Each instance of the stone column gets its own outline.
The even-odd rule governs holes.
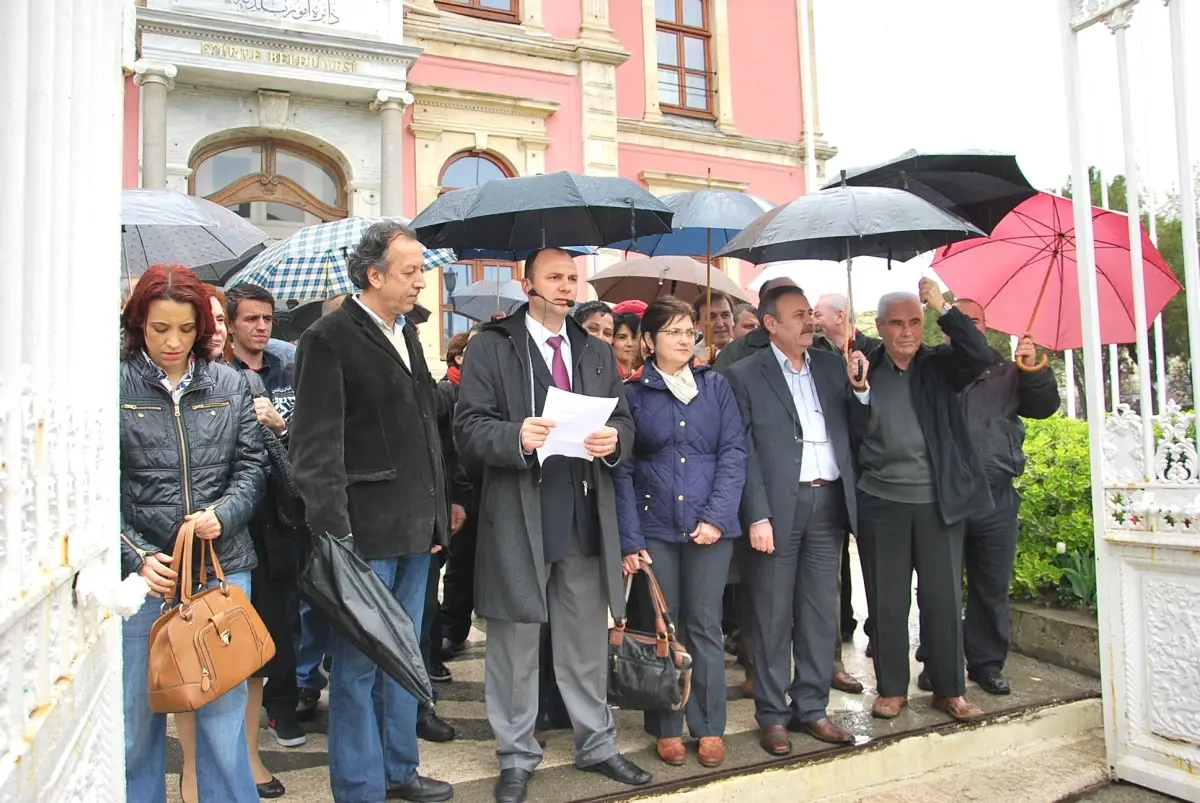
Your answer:
[[[616,68],[627,60],[630,55],[615,37],[611,26],[608,0],[582,0],[582,14],[578,54],[583,94],[583,122],[584,150],[583,171],[586,175],[617,176],[617,138]],[[649,118],[650,102],[657,109],[657,89],[647,96],[647,112]],[[649,3],[649,13],[653,18],[653,3]]]
[[[380,212],[385,217],[402,217],[403,195],[403,111],[415,101],[410,93],[387,90],[380,90],[371,106],[372,111],[379,111],[381,126],[381,173]]]
[[[170,64],[139,60],[134,64],[135,82],[142,87],[142,188],[165,188],[167,179],[167,92],[173,88],[178,68]]]

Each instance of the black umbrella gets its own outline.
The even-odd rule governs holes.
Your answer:
[[[924,252],[967,239],[985,236],[975,226],[919,197],[901,190],[877,187],[842,186],[803,196],[767,212],[734,237],[717,256],[737,257],[757,264],[788,260],[816,260],[847,261],[849,313],[846,324],[852,328],[854,319],[850,276],[854,257],[873,256],[904,261]],[[847,340],[848,346],[855,339],[851,336]]]
[[[975,226],[910,193],[890,188],[840,186],[803,196],[765,213],[743,229],[715,256],[739,258],[756,264],[788,260],[821,260],[842,261],[863,256],[873,256],[905,261],[921,253],[984,234]]]
[[[122,242],[122,267],[126,280],[139,276],[151,265],[161,263],[181,264],[195,271],[202,281],[219,285],[265,248],[266,234],[231,210],[204,199],[168,190],[126,190],[123,197]],[[186,223],[185,213],[189,210],[203,223]],[[156,223],[155,209],[161,209],[161,214]]]
[[[1015,156],[987,151],[972,150],[949,154],[929,154],[911,150],[896,158],[878,165],[850,170],[843,173],[845,183],[854,186],[886,187],[908,191],[970,222],[989,236],[1005,216],[1021,203],[1035,195],[1036,191],[1019,169]],[[843,178],[838,178],[828,184],[826,188],[841,185]]]
[[[301,577],[301,595],[325,615],[340,634],[417,699],[422,706],[433,706],[433,691],[425,667],[413,622],[391,591],[354,549],[351,537],[337,538],[327,533],[313,537],[312,552]]]
[[[546,175],[494,180],[478,186],[446,193],[411,221],[426,248],[470,248],[516,250],[555,246],[588,245],[602,246],[626,238],[669,232],[672,213],[668,207],[636,183],[624,178],[584,176],[563,172]]]

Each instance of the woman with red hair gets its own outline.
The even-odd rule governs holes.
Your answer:
[[[180,265],[154,265],[140,279],[122,313],[123,353],[120,368],[120,490],[122,574],[139,574],[149,585],[150,596],[140,610],[123,624],[123,654],[126,796],[131,801],[165,800],[166,716],[150,711],[148,695],[149,636],[163,602],[175,597],[178,567],[171,564],[174,542],[183,521],[195,522],[195,537],[210,541],[229,582],[250,593],[250,572],[257,563],[247,524],[265,489],[268,462],[246,380],[236,370],[209,360],[215,328],[210,297],[195,273]],[[258,796],[249,762],[244,726],[247,691],[243,682],[196,712],[198,799],[256,803]],[[181,581],[195,584],[200,568],[196,559],[195,576]]]

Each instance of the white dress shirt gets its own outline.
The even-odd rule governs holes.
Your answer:
[[[351,296],[368,314],[378,326],[406,367],[411,373],[410,357],[407,344],[403,334],[403,330],[405,323],[405,316],[400,316],[390,325],[360,300],[358,293]]]
[[[544,360],[547,367],[553,375],[553,364],[554,348],[548,344],[549,337],[562,336],[562,341],[559,350],[567,370],[568,385],[573,385],[573,369],[571,345],[566,330],[565,320],[561,321],[559,331],[555,332],[548,329],[527,312],[525,316],[526,326]]]
[[[773,342],[771,347],[781,367],[785,381],[788,385],[800,424],[800,433],[796,434],[803,439],[802,458],[799,481],[807,483],[817,480],[835,481],[840,478],[840,470],[837,464],[836,454],[828,433],[816,385],[811,372],[808,354],[798,372],[789,359]]]

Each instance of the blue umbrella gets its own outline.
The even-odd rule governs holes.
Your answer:
[[[612,248],[635,251],[651,256],[690,256],[705,255],[708,275],[705,292],[707,306],[711,301],[711,286],[712,254],[720,249],[754,220],[773,207],[767,200],[735,191],[706,188],[699,190],[670,194],[659,199],[673,212],[671,232],[622,241],[610,244]],[[705,343],[711,343],[711,322],[705,319]]]
[[[495,312],[508,314],[529,300],[519,281],[511,280],[500,282],[487,280],[474,283],[453,293],[451,297],[456,314],[478,321],[488,321]]]
[[[659,198],[673,213],[671,233],[638,236],[636,240],[624,240],[609,244],[611,248],[642,253],[651,256],[690,256],[707,255],[718,251],[752,221],[774,207],[772,203],[760,197],[734,191],[717,189],[702,189],[693,191],[670,194]]]

